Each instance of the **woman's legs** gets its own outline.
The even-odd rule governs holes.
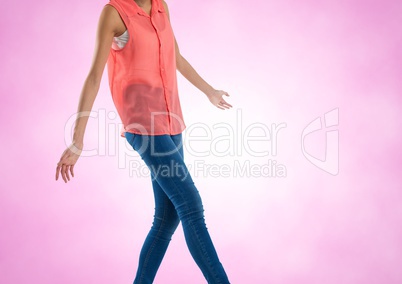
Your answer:
[[[139,266],[134,284],[152,283],[172,236],[178,224],[178,217],[181,221],[187,245],[193,258],[201,270],[208,283],[219,284],[228,284],[229,280],[219,259],[205,224],[204,211],[201,198],[184,162],[181,135],[163,135],[151,136],[126,133],[127,138],[131,145],[140,155],[150,170],[155,194],[155,217],[154,222],[141,251]]]
[[[140,253],[139,259],[139,263],[134,283],[152,283],[170,242],[171,238],[177,227],[180,221],[176,211],[173,205],[156,180],[152,179],[155,202],[155,212],[153,224],[145,240]]]

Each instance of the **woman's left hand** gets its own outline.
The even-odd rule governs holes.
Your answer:
[[[223,95],[227,96],[231,96],[226,92],[221,90],[215,90],[209,94],[208,93],[208,97],[211,103],[215,106],[223,110],[231,108],[232,106],[223,99]]]

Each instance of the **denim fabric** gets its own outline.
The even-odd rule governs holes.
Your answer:
[[[153,224],[146,238],[140,253],[138,269],[133,284],[147,284],[152,283],[174,233],[181,220],[187,246],[194,260],[200,269],[209,284],[225,284],[230,283],[217,254],[205,223],[203,205],[200,195],[184,162],[182,134],[172,135],[143,135],[125,132],[126,139],[133,148],[140,156],[150,170],[155,202],[155,212]]]

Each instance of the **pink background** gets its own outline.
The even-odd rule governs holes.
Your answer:
[[[286,167],[286,177],[275,177],[194,175],[195,182],[203,198],[207,225],[219,255],[232,283],[276,283],[281,284],[310,283],[402,283],[402,260],[401,151],[402,31],[400,23],[401,1],[360,0],[346,1],[178,1],[168,0],[172,24],[182,54],[211,86],[228,91],[233,109],[222,111],[211,105],[205,96],[178,73],[180,98],[187,126],[203,122],[215,133],[214,124],[224,122],[235,127],[237,111],[241,110],[243,124],[261,123],[266,125],[286,123],[286,127],[279,132],[276,156],[256,157],[244,151],[231,157],[214,155],[198,158],[185,149],[188,165],[199,159],[208,164],[231,164],[234,160],[262,164],[271,158]],[[110,116],[108,149],[90,157],[81,157],[76,166],[76,176],[68,184],[54,179],[56,164],[67,145],[64,139],[65,124],[76,111],[80,91],[91,62],[98,18],[105,1],[7,1],[2,3],[1,32],[1,103],[2,155],[0,187],[0,283],[82,283],[115,284],[132,283],[136,270],[139,251],[152,222],[154,207],[150,178],[131,176],[127,161],[141,161],[118,134],[118,118]],[[333,128],[339,132],[339,174],[332,175],[313,165],[301,152],[301,133],[311,121],[334,109],[339,109],[339,124]],[[181,226],[178,227],[154,283],[206,283],[187,249]],[[306,150],[313,156],[325,158],[325,129],[305,138]],[[115,113],[105,74],[93,110]],[[88,124],[85,139],[85,149],[96,149],[100,142],[98,121],[95,117]],[[123,159],[112,151],[114,142],[130,156]]]

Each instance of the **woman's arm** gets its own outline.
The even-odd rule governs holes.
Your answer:
[[[216,90],[211,86],[202,78],[185,58],[181,55],[176,39],[175,40],[175,44],[176,66],[178,71],[191,83],[206,95],[211,102],[211,103],[221,109],[227,109],[227,108],[233,107],[222,98],[223,95],[229,96],[229,94],[221,90]],[[163,0],[162,1],[166,12],[170,21],[169,9],[167,3]]]
[[[74,177],[73,168],[82,151],[84,135],[90,112],[92,108],[99,89],[102,76],[105,67],[112,43],[113,38],[121,29],[122,21],[116,9],[109,5],[106,5],[103,9],[100,16],[98,24],[95,47],[91,67],[83,85],[79,100],[77,112],[77,117],[75,122],[73,138],[72,144],[64,151],[57,165],[56,172],[56,180],[58,180],[59,172],[60,172],[64,181],[70,180],[69,173]]]
[[[79,101],[77,112],[78,114],[74,130],[73,142],[82,144],[85,130],[89,115],[85,115],[85,112],[90,112],[96,97],[99,90],[100,84],[112,43],[113,38],[117,32],[119,15],[116,9],[110,5],[106,5],[102,11],[99,19],[94,53],[91,66],[88,74],[83,86]],[[84,114],[81,118],[79,114]]]

